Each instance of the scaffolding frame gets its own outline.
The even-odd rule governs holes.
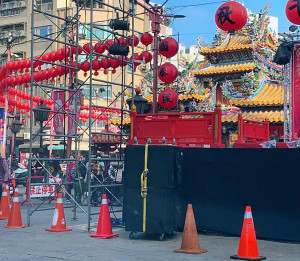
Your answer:
[[[291,84],[292,70],[291,71],[292,65],[292,57],[291,60],[289,64],[284,65],[284,140],[285,142],[293,140],[292,139],[292,88]]]
[[[123,6],[117,7],[98,0],[89,0],[87,1],[74,1],[76,6],[75,16],[68,16],[68,6],[66,0],[65,17],[61,17],[38,9],[32,0],[31,25],[31,84],[30,91],[31,95],[30,104],[30,130],[29,161],[28,198],[27,221],[28,227],[31,223],[30,217],[34,212],[39,211],[54,209],[54,207],[42,207],[49,197],[63,188],[70,197],[73,203],[73,219],[76,220],[76,209],[80,208],[87,216],[88,230],[90,230],[91,224],[91,216],[98,213],[92,213],[90,204],[93,190],[98,189],[103,189],[103,193],[109,192],[116,201],[122,206],[122,200],[113,193],[111,188],[117,188],[122,186],[122,183],[116,183],[108,184],[104,180],[98,184],[92,186],[92,161],[100,161],[108,163],[117,162],[117,166],[124,164],[124,157],[122,151],[122,145],[128,135],[124,134],[123,119],[125,111],[124,94],[125,90],[130,89],[133,97],[134,93],[134,69],[131,73],[131,84],[125,84],[125,76],[127,72],[123,65],[121,68],[121,83],[111,81],[103,80],[93,77],[93,73],[92,62],[95,55],[115,59],[114,57],[93,52],[93,45],[94,37],[99,39],[94,33],[94,29],[108,31],[98,26],[94,19],[94,4],[100,4],[107,7],[106,12],[112,11],[122,13],[122,19],[131,20],[130,36],[125,35],[126,32],[119,33],[112,30],[109,32],[114,36],[121,36],[125,38],[133,38],[135,33],[134,25],[135,13],[135,1],[128,1],[128,11],[125,10],[125,0],[123,0]],[[71,146],[74,144],[75,150],[75,166],[78,167],[78,158],[80,142],[84,134],[88,134],[88,161],[86,166],[86,171],[87,213],[66,190],[66,185],[71,184],[65,180],[60,183],[51,183],[46,180],[44,182],[32,184],[32,176],[31,167],[34,162],[41,164],[44,171],[49,177],[53,177],[48,168],[50,161],[68,162],[73,161],[67,157],[56,159],[45,158],[45,157],[40,158],[33,155],[33,141],[35,137],[49,137],[49,139],[57,140],[64,139],[64,146],[67,138],[67,154],[70,153]],[[65,72],[69,70],[70,72],[64,75],[64,88],[58,87],[59,81],[53,84],[35,82],[34,74],[37,64],[52,44],[62,44],[63,48],[76,47],[75,61],[71,50],[70,57],[66,57],[62,63],[57,62],[42,61],[46,66],[51,65],[58,67],[62,67]],[[90,75],[84,81],[78,80],[78,71],[75,69],[75,76],[73,81],[71,62],[75,62],[78,69],[79,65],[79,28],[82,24],[80,20],[80,12],[87,9],[89,3],[90,20],[88,25],[83,25],[90,31],[90,48],[91,52],[87,55],[86,61],[89,61],[90,65],[89,71]],[[93,125],[97,125],[97,119],[92,119],[92,107],[106,109],[114,108],[120,111],[121,124],[120,127],[120,134],[105,132],[99,132],[93,131]],[[33,127],[33,123],[34,111],[33,107],[34,103],[33,99],[34,89],[40,90],[46,97],[51,99],[59,108],[56,110],[51,110],[52,116],[44,123],[43,121],[37,133]],[[95,133],[104,134],[109,136],[117,134],[120,138],[116,147],[119,149],[118,158],[112,158],[109,152],[107,157],[103,158],[93,154],[92,149],[92,135]],[[120,100],[120,106],[116,108],[113,101],[104,106],[98,105],[93,103],[93,83],[98,82],[107,84],[111,84],[111,93],[113,93],[113,87],[118,85],[121,89],[120,94],[116,96],[115,101]],[[77,106],[75,106],[75,113],[70,113],[66,106],[72,96],[75,95],[75,104],[77,104],[77,93],[81,92],[83,85],[88,85],[88,94],[85,98],[89,104],[89,111],[88,126],[85,128],[80,124],[78,115]],[[56,190],[52,192],[50,196],[42,201],[37,207],[32,210],[29,203],[31,202],[30,194],[31,186],[46,185],[52,185],[56,184]],[[57,37],[46,36],[42,36],[35,34],[35,15],[42,14],[44,18],[49,20],[53,25],[57,27]],[[64,134],[45,133],[44,130],[48,122],[52,120],[57,115],[63,115],[64,119]],[[43,53],[39,54],[39,57],[34,56],[34,46],[36,37],[49,42]],[[62,105],[57,104],[52,93],[59,90],[69,94],[67,99],[66,96]],[[72,118],[76,125],[75,135],[69,135],[66,126],[66,117]],[[132,57],[128,64],[134,67],[134,42],[133,39],[131,49]],[[55,19],[66,23],[65,28],[60,28],[50,19]],[[57,38],[64,32],[66,40],[62,41]],[[71,26],[70,35],[66,34]],[[116,171],[120,171],[118,167]]]

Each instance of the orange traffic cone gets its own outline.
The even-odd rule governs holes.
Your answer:
[[[8,206],[9,205],[10,206],[11,205],[10,198],[10,192],[9,185],[7,184],[5,185],[5,189],[7,192],[8,197],[7,195]]]
[[[102,196],[102,200],[99,217],[97,230],[96,234],[92,234],[89,236],[94,237],[106,239],[109,238],[118,237],[118,234],[114,234],[112,233],[112,229],[110,215],[109,211],[107,198],[106,194],[103,194]]]
[[[3,188],[1,200],[0,207],[0,220],[7,219],[9,218],[9,205],[10,201],[9,199],[9,195],[7,191],[6,186],[4,183],[2,188]]]
[[[188,204],[186,215],[185,224],[182,239],[181,248],[173,251],[179,253],[195,254],[199,254],[207,252],[207,250],[203,249],[200,248],[199,238],[197,232],[194,216],[193,209],[191,204]]]
[[[238,255],[230,256],[231,259],[248,260],[264,260],[267,258],[265,257],[259,256],[258,248],[253,220],[252,215],[251,208],[252,207],[248,206],[246,208],[243,225],[240,241],[238,253]]]
[[[53,221],[50,229],[45,229],[46,231],[53,232],[63,232],[70,231],[73,229],[67,228],[66,229],[66,225],[64,212],[62,196],[62,193],[58,193],[58,196],[56,205],[53,218]]]
[[[9,217],[7,225],[6,224],[5,228],[24,228],[24,226],[22,224],[22,220],[20,208],[19,198],[18,189],[15,189],[15,191],[13,197],[12,206]]]

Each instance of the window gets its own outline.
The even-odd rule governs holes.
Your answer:
[[[48,26],[35,27],[34,30],[34,34],[38,36],[35,36],[34,35],[34,39],[38,39],[38,37],[39,36],[43,37],[46,37],[52,39],[52,25],[48,25]]]
[[[84,5],[85,7],[90,8],[91,6],[90,1],[86,1],[86,3],[83,2],[85,1],[78,1],[78,6],[80,7]],[[103,7],[102,3],[99,2],[103,2],[104,1],[99,1],[98,3],[94,2],[93,4],[93,8],[101,8]]]
[[[111,91],[111,86],[109,85],[97,85],[93,84],[92,97],[97,98],[106,98],[111,99],[112,94]],[[89,85],[84,85],[82,91],[83,95],[87,96],[88,98],[89,94]]]
[[[113,35],[111,33],[101,30],[102,29],[93,28],[92,32],[93,38],[93,40],[100,40],[113,39]],[[91,29],[89,25],[88,25],[83,24],[79,26],[78,32],[81,37],[86,39],[90,39],[90,34]],[[107,30],[112,30],[107,26],[97,26]]]
[[[53,9],[53,0],[36,0],[36,7],[38,10],[45,11],[52,11]]]

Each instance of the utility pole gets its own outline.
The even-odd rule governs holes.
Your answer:
[[[137,4],[145,9],[149,14],[151,21],[151,27],[153,35],[153,88],[152,90],[153,94],[152,113],[156,113],[157,111],[157,82],[158,62],[158,36],[160,32],[161,27],[160,26],[165,19],[168,18],[183,18],[186,16],[180,15],[171,15],[163,14],[162,11],[163,5],[168,1],[166,0],[165,3],[161,6],[156,5],[158,4],[150,5],[149,0],[145,2],[151,7],[149,8],[147,7],[143,4],[136,1]]]
[[[5,96],[4,115],[4,129],[3,134],[2,151],[2,155],[5,159],[6,155],[6,146],[7,136],[8,118],[8,86],[6,83],[5,88]],[[11,32],[9,32],[9,36],[7,42],[7,63],[9,63],[11,58],[11,44],[12,46],[13,38]],[[9,73],[9,69],[7,69],[6,74],[8,77]]]

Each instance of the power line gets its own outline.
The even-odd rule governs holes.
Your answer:
[[[214,1],[216,2],[211,2],[198,4],[188,5],[180,5],[168,7],[165,8],[167,9],[183,8],[191,7],[194,7],[207,5],[211,5],[223,3],[228,2],[226,1]]]

